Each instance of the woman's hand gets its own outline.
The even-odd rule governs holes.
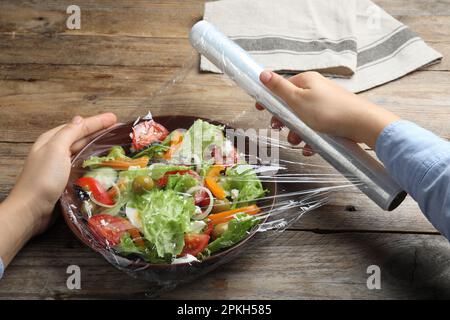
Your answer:
[[[53,216],[53,209],[67,183],[71,168],[71,158],[73,154],[79,151],[90,141],[103,130],[108,128],[115,124],[117,120],[115,114],[107,113],[84,119],[78,116],[69,123],[50,130],[39,137],[32,147],[22,172],[19,177],[15,186],[7,198],[0,206],[0,254],[6,265],[28,239],[46,230],[51,223]]]
[[[265,71],[260,74],[260,80],[275,94],[287,103],[307,125],[316,131],[336,136],[348,138],[356,142],[362,142],[373,148],[380,133],[387,125],[399,119],[396,115],[344,89],[316,72],[305,72],[287,79],[273,72]],[[287,139],[293,144],[301,143],[301,138],[291,131]],[[279,129],[283,124],[277,119],[273,117],[272,126]],[[312,155],[310,147],[306,146],[304,150],[305,155]],[[264,108],[257,104],[258,109]]]

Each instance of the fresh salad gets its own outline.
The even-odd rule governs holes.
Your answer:
[[[262,211],[255,202],[267,193],[252,166],[248,165],[229,140],[225,139],[223,127],[198,119],[188,130],[178,129],[170,132],[163,126],[152,119],[135,124],[130,134],[131,144],[128,153],[122,146],[113,146],[105,156],[92,156],[83,163],[86,173],[75,182],[75,189],[82,202],[82,211],[88,219],[87,224],[93,235],[100,243],[122,255],[139,257],[150,263],[179,263],[200,261],[213,254],[236,244],[246,237],[251,229],[261,221],[258,214]]]

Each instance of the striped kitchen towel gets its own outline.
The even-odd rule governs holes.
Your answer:
[[[340,84],[351,91],[358,92],[366,90],[399,78],[419,68],[440,61],[443,56],[427,45],[418,35],[369,0],[222,0],[205,3],[204,19],[213,24],[251,54],[265,68],[283,73],[296,73],[309,70],[315,70],[333,78]],[[202,56],[200,67],[202,71],[220,72],[212,63]]]

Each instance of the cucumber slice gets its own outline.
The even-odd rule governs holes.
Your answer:
[[[116,182],[118,177],[118,175],[117,171],[112,168],[106,167],[100,167],[102,168],[97,168],[92,170],[88,172],[83,176],[87,177],[91,177],[95,179],[107,190],[113,186]]]

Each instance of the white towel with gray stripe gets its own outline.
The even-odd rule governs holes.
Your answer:
[[[205,3],[204,19],[210,22],[251,54],[265,68],[283,73],[296,73],[309,70],[316,70],[332,78],[350,91],[359,92],[375,87],[399,78],[422,67],[438,62],[442,59],[442,55],[427,45],[421,38],[400,22],[369,0],[223,0]],[[218,69],[203,56],[200,65],[201,70],[219,73]]]

